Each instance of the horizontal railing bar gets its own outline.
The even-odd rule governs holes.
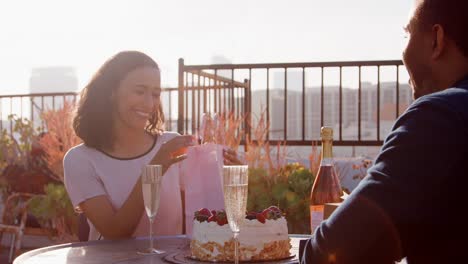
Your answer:
[[[239,81],[234,81],[231,79],[221,76],[212,74],[198,70],[188,70],[188,72],[204,77],[210,78],[211,79],[229,83],[229,84],[234,83],[234,86],[237,87],[248,88],[246,83],[238,82]],[[228,86],[231,87],[231,86],[232,85]]]
[[[195,86],[185,87],[184,90],[196,90],[194,91],[201,90],[209,90],[214,89],[212,90],[223,89],[227,89],[227,88],[231,89],[233,87],[230,85],[221,85],[217,84],[219,85],[202,86],[198,87],[199,86]],[[163,89],[162,92],[171,92],[176,90],[173,90]],[[244,89],[245,88],[241,87],[234,86],[234,88],[240,88]]]
[[[400,60],[384,60],[380,61],[376,60],[377,61],[345,61],[323,62],[309,62],[287,63],[269,63],[247,64],[222,64],[200,65],[184,65],[184,68],[186,71],[214,69],[219,70],[227,69],[225,70],[238,69],[246,69],[253,68],[251,69],[268,68],[300,68],[329,67],[348,67],[371,66],[388,66],[403,65],[403,62]]]
[[[40,93],[20,94],[16,94],[0,95],[0,99],[3,98],[23,97],[44,97],[63,96],[77,96],[81,94],[78,92],[65,92],[63,93]],[[162,88],[163,93],[164,92],[168,91],[176,91],[179,89],[177,88]],[[216,89],[216,87],[212,87],[212,89]],[[225,87],[231,87],[227,85],[226,85]],[[191,88],[194,89],[198,89],[196,88]]]
[[[22,94],[18,94],[4,95],[0,95],[0,98],[20,97],[41,97],[60,96],[75,96],[79,93],[71,92],[67,92],[65,93],[40,93]]]
[[[379,147],[383,145],[383,141],[369,140],[356,141],[354,140],[341,140],[343,141],[334,140],[333,142],[333,146],[350,146],[348,147],[359,146],[367,147],[374,146]],[[322,145],[320,140],[304,140],[306,141],[298,140],[286,140],[288,141],[280,140],[269,140],[268,143],[270,144],[270,148],[279,144],[290,146],[310,146],[314,145],[318,146]],[[253,140],[251,144],[257,144],[257,140]],[[245,141],[241,141],[241,145],[245,145]]]

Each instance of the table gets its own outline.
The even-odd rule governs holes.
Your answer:
[[[150,264],[163,263],[167,263],[164,259],[166,256],[189,249],[189,239],[183,235],[178,236],[165,236],[155,237],[155,247],[166,251],[166,254],[161,255],[143,256],[136,253],[139,249],[146,248],[149,244],[148,238],[140,238],[116,241],[106,240],[85,242],[71,243],[41,248],[24,253],[14,260],[13,264],[48,264],[52,263],[57,264],[74,264],[78,263],[83,264],[120,263],[118,264],[133,263],[146,263]],[[288,262],[298,262],[299,241],[310,236],[304,235],[290,235],[292,247],[290,253],[296,256]],[[200,261],[196,263],[205,263]]]

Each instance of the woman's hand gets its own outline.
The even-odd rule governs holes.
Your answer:
[[[187,147],[196,145],[193,136],[187,135],[183,135],[181,136],[177,136],[168,141],[163,143],[160,149],[153,158],[150,163],[156,165],[162,165],[163,169],[163,175],[170,166],[187,158],[186,151]]]
[[[227,149],[223,149],[224,165],[241,165],[243,164],[239,159],[237,155],[236,151],[228,148]]]

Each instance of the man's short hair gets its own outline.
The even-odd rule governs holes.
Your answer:
[[[421,3],[416,11],[416,16],[417,22],[421,28],[426,29],[430,28],[436,24],[440,24],[449,38],[453,40],[465,57],[468,57],[468,21],[467,17],[468,9],[468,0],[421,0]]]

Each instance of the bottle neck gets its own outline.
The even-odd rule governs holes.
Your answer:
[[[322,145],[321,162],[321,166],[332,165],[333,163],[332,143],[332,140],[322,140]]]

